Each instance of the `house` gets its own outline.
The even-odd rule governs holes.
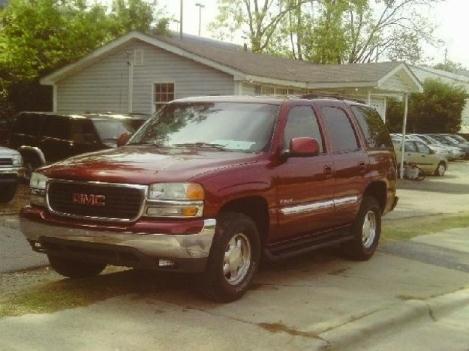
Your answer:
[[[239,46],[209,39],[186,35],[182,38],[174,35],[164,36],[151,36],[137,32],[132,32],[100,48],[78,61],[62,68],[41,79],[41,84],[53,86],[53,110],[60,113],[101,112],[111,111],[115,112],[152,113],[172,99],[201,95],[289,95],[315,92],[341,94],[362,99],[375,106],[385,119],[386,98],[422,91],[421,83],[406,64],[398,62],[334,65],[320,65],[262,54],[255,54]]]
[[[462,86],[469,95],[469,76],[462,73],[458,74],[445,71],[422,66],[411,66],[411,69],[421,82],[423,82],[428,79],[438,80],[442,82],[451,85]],[[461,133],[469,133],[469,99],[467,99],[466,104],[462,113]]]

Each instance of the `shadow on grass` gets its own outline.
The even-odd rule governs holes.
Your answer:
[[[433,182],[425,180],[420,182],[415,181],[403,180],[405,181],[400,180],[398,184],[398,189],[413,190],[441,193],[454,194],[469,194],[469,184],[462,184],[446,182],[443,181]]]

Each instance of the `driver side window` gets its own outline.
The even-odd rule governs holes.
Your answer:
[[[290,109],[284,132],[284,147],[288,149],[291,139],[301,137],[308,137],[316,139],[320,147],[320,153],[324,152],[323,140],[317,118],[311,106],[297,106]]]
[[[426,154],[430,154],[430,148],[428,146],[421,142],[416,142],[416,145],[419,152]]]

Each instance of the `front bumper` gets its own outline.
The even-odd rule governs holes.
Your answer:
[[[201,230],[195,233],[183,234],[171,234],[127,232],[119,232],[94,228],[58,225],[22,216],[20,220],[21,230],[35,251],[72,258],[95,261],[110,264],[142,268],[197,272],[205,270],[215,232],[216,219],[205,219]]]
[[[0,167],[0,183],[13,183],[17,182],[19,177],[23,175],[24,171],[22,167]]]

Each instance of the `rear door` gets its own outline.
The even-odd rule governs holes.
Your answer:
[[[319,102],[317,106],[322,116],[328,141],[332,159],[334,172],[334,181],[333,194],[335,210],[334,224],[337,226],[347,225],[353,222],[358,211],[365,183],[365,175],[369,166],[368,156],[363,145],[361,145],[355,124],[345,107],[344,103],[338,102]]]
[[[418,159],[417,165],[421,168],[427,173],[431,174],[435,171],[437,167],[439,162],[439,158],[431,150],[426,144],[420,141],[415,141],[415,145],[419,154],[415,156],[417,161]]]
[[[319,155],[308,157],[290,157],[276,168],[276,174],[275,178],[279,205],[279,224],[274,237],[278,240],[286,239],[303,234],[309,234],[329,227],[333,225],[334,212],[331,194],[334,184],[332,174],[333,170],[330,157],[325,146],[322,128],[312,106],[308,105],[292,106],[288,114],[283,137],[284,149],[288,148],[291,139],[298,137],[311,137],[316,139],[320,145],[321,150]]]

